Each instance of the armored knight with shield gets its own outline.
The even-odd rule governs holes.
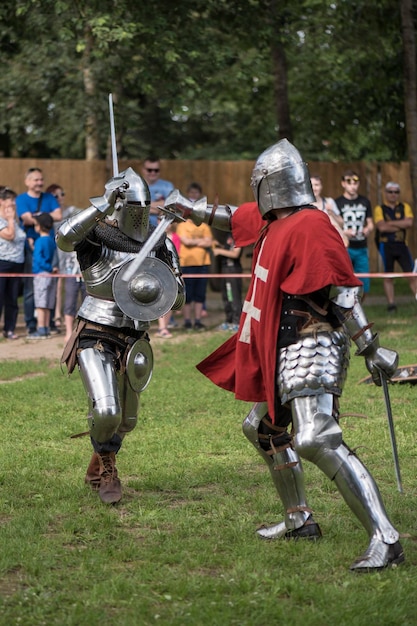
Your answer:
[[[367,469],[344,441],[339,423],[339,400],[347,373],[350,341],[354,342],[376,384],[380,385],[395,372],[398,361],[397,352],[382,347],[361,306],[361,283],[355,276],[343,242],[325,214],[315,208],[308,169],[297,149],[284,138],[263,152],[258,158],[253,171],[251,183],[256,201],[238,207],[209,205],[201,200],[193,206],[176,190],[167,199],[164,205],[199,224],[203,221],[216,228],[232,231],[236,246],[254,245],[252,278],[243,307],[239,331],[196,367],[217,385],[234,393],[236,398],[256,403],[243,422],[243,432],[267,464],[274,484],[284,508],[284,521],[257,530],[261,539],[314,540],[321,538],[321,530],[313,515],[305,494],[302,458],[314,463],[332,480],[369,535],[369,547],[350,567],[357,572],[374,571],[402,563],[404,556],[398,533],[388,518],[377,485]]]
[[[140,393],[146,388],[152,375],[153,357],[147,331],[152,320],[156,320],[171,309],[182,308],[184,300],[184,288],[175,247],[163,230],[172,219],[163,222],[155,229],[149,225],[150,195],[146,181],[129,167],[106,183],[104,196],[90,199],[91,206],[72,216],[62,224],[57,234],[57,245],[64,251],[76,251],[86,288],[87,294],[77,314],[77,323],[71,338],[65,347],[62,359],[71,373],[77,364],[88,398],[88,418],[90,438],[94,451],[84,479],[105,503],[116,503],[121,499],[122,489],[116,466],[116,455],[126,434],[136,427]]]

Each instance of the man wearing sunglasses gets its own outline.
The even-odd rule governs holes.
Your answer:
[[[394,263],[397,261],[403,272],[412,273],[414,263],[406,239],[406,231],[413,226],[413,213],[410,205],[405,202],[400,202],[400,185],[390,180],[385,187],[385,203],[376,206],[374,210],[374,220],[378,235],[376,239],[378,247],[383,263],[385,273],[392,273],[394,269]],[[395,313],[397,309],[394,298],[394,283],[392,278],[383,278],[384,291],[388,302],[387,308],[389,313]],[[417,277],[408,277],[411,292],[416,296],[417,286]]]
[[[165,200],[174,189],[174,185],[169,181],[160,178],[160,161],[158,157],[150,155],[145,159],[142,171],[142,175],[148,185],[151,196],[151,205],[149,222],[153,226],[157,226],[158,222],[157,218],[159,213],[158,206],[163,206]]]
[[[49,213],[54,222],[62,220],[62,212],[58,201],[51,193],[43,192],[44,180],[42,170],[37,167],[30,167],[25,174],[25,184],[27,191],[16,196],[16,208],[20,223],[26,233],[27,238],[25,250],[25,261],[24,272],[29,275],[32,271],[32,261],[34,241],[40,236],[35,230],[36,220],[35,215],[41,213]],[[28,336],[36,333],[37,327],[37,320],[35,316],[35,311],[33,285],[33,277],[25,277],[23,280],[23,290],[24,312],[25,322]]]
[[[343,188],[343,194],[335,199],[336,204],[344,221],[343,229],[349,240],[348,251],[355,272],[361,274],[365,274],[369,273],[369,256],[367,242],[367,238],[374,228],[372,216],[372,208],[369,199],[362,195],[358,192],[360,181],[359,177],[355,171],[351,170],[346,170],[342,176],[341,184]],[[369,292],[370,286],[370,278],[362,278],[364,296]]]

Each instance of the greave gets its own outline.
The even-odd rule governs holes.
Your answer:
[[[375,482],[367,469],[342,440],[342,432],[335,419],[331,414],[332,398],[330,394],[324,394],[318,396],[295,398],[292,402],[293,424],[296,432],[294,440],[297,452],[304,458],[309,460],[322,470],[330,479],[335,481],[336,486],[350,508],[365,528],[370,536],[377,538],[387,544],[398,542],[399,535],[388,519],[380,494]]]
[[[334,478],[337,488],[352,511],[363,525],[370,536],[378,539],[387,544],[392,544],[399,540],[399,534],[389,520],[377,486],[370,473],[363,464],[344,443],[338,449],[332,452],[345,460]]]
[[[261,420],[267,413],[267,403],[256,403],[243,422],[243,432],[267,464],[274,484],[285,510],[285,529],[297,529],[304,525],[311,513],[306,501],[304,487],[304,477],[300,458],[296,452],[290,448],[271,450],[272,454],[268,454],[261,446],[259,442],[258,431]]]

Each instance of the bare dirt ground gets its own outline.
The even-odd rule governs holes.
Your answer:
[[[0,342],[0,360],[37,360],[43,358],[50,360],[59,360],[63,350],[64,344],[64,334],[52,336],[50,339],[42,340],[31,340],[27,339],[25,326],[17,325],[16,334],[20,337],[15,340],[8,340],[1,337]]]
[[[26,335],[26,330],[22,316],[20,314],[16,331],[19,338],[15,340],[6,340],[0,332],[0,361],[11,360],[38,360],[42,358],[59,362],[64,346],[64,328],[61,334],[51,336],[51,338],[44,340],[29,340]],[[170,331],[174,337],[165,339],[158,338],[155,334],[158,328],[157,322],[151,323],[150,334],[153,350],[157,350],[160,345],[165,342],[171,342],[178,343],[188,336],[182,329],[183,319],[181,315],[176,315],[175,320],[178,326]],[[208,301],[208,316],[201,321],[206,325],[208,330],[214,329],[224,321],[224,315],[222,311],[218,295],[217,294]],[[225,340],[229,336],[225,334]]]

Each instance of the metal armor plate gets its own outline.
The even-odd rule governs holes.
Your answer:
[[[127,262],[118,270],[113,279],[113,293],[116,303],[124,314],[133,319],[144,321],[150,321],[158,319],[171,309],[176,299],[178,290],[176,278],[169,266],[159,259],[147,257],[143,262],[137,274],[130,278],[130,266],[133,261]]]
[[[335,395],[340,395],[346,378],[350,355],[349,350],[349,339],[345,332],[338,330],[327,332],[319,332],[314,335],[303,336],[295,343],[279,350],[278,384],[281,401],[284,403],[293,398],[298,397],[318,395],[324,393],[331,393]]]
[[[130,385],[135,392],[141,392],[147,387],[151,379],[153,370],[153,353],[150,345],[148,341],[144,339],[138,339],[132,346],[128,354],[126,364],[126,372]]]

